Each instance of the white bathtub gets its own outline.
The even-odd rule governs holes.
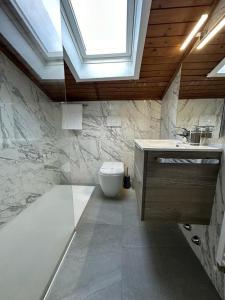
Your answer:
[[[41,197],[0,230],[0,299],[9,300],[38,300],[43,298],[47,287],[66,248],[74,232],[81,215],[95,187],[79,186],[68,186],[58,185]]]

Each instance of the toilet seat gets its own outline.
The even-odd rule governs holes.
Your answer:
[[[121,162],[104,162],[101,168],[100,169],[99,173],[102,175],[120,175],[124,173],[124,164]]]

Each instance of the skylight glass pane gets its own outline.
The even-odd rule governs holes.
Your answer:
[[[37,0],[15,0],[29,26],[35,33],[37,37],[43,46],[47,53],[62,52],[61,31],[60,3],[59,0],[41,0],[43,1]]]
[[[61,22],[60,5],[60,0],[42,0],[43,5],[44,5],[47,12],[51,20],[51,21],[55,28],[59,38],[60,38],[61,41]]]
[[[81,34],[84,44],[86,52],[86,55],[109,54],[126,53],[127,27],[127,0],[71,0],[71,2]]]
[[[225,65],[217,72],[220,74],[224,74],[225,72]]]

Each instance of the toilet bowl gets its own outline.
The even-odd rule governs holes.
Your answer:
[[[124,170],[124,164],[121,162],[104,162],[102,166],[99,171],[99,180],[101,188],[106,197],[113,197],[117,196],[120,191],[122,187],[123,182]]]

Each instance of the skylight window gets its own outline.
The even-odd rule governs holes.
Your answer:
[[[121,79],[137,79],[139,76],[141,61],[148,24],[151,2],[150,0],[61,0],[62,28],[62,35],[65,58],[67,64],[76,81],[98,80]]]
[[[86,55],[100,55],[123,54],[127,52],[128,45],[127,44],[127,33],[128,13],[127,0],[71,0],[71,3],[78,26]]]

